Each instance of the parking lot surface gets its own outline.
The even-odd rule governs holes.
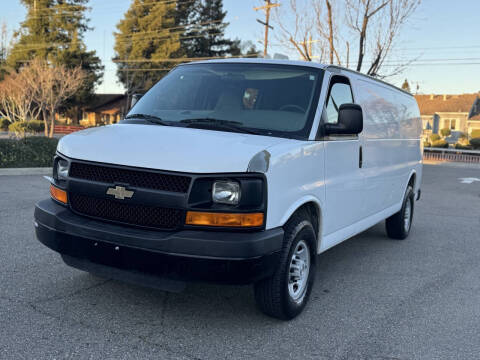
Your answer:
[[[309,304],[299,317],[287,323],[266,317],[255,308],[252,287],[219,286],[208,284],[190,284],[184,293],[174,294],[99,278],[65,266],[58,255],[35,240],[33,225],[34,202],[48,197],[48,183],[40,176],[0,176],[0,359],[61,359],[65,358],[106,359],[250,359],[254,358],[269,359],[480,359],[480,181],[463,179],[480,179],[480,168],[425,165],[421,200],[417,203],[412,231],[407,241],[395,241],[385,237],[384,222],[320,255],[316,281]]]

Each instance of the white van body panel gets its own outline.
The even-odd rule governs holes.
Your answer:
[[[68,157],[75,159],[161,170],[203,174],[246,172],[250,161],[259,152],[267,150],[270,156],[268,169],[265,173],[268,191],[266,230],[283,226],[297,209],[306,203],[313,203],[319,210],[319,219],[318,249],[319,253],[363,231],[399,211],[410,177],[415,174],[414,192],[419,192],[422,174],[422,157],[420,144],[421,122],[418,107],[413,97],[390,86],[353,72],[314,63],[274,60],[246,59],[233,60],[229,59],[208,62],[227,62],[287,64],[323,68],[325,73],[317,111],[308,141],[304,141],[265,136],[178,127],[123,124],[90,129],[75,133],[62,138],[58,146],[58,151]],[[355,103],[363,107],[364,129],[356,139],[328,138],[316,140],[331,78],[337,75],[347,77],[350,82]],[[360,146],[363,152],[363,164],[359,166]]]
[[[283,153],[278,150],[287,148],[284,144],[274,146],[269,151],[277,151],[272,153],[271,167],[267,173],[269,193],[267,223],[267,229],[284,225],[294,211],[307,202],[311,201],[319,206],[319,216],[320,230],[318,238],[318,253],[322,252],[343,241],[365,230],[399,211],[403,201],[404,194],[411,176],[415,174],[414,190],[416,194],[420,188],[422,172],[422,157],[420,144],[421,122],[418,107],[413,97],[382,83],[352,72],[336,69],[331,74],[327,68],[316,118],[309,139],[314,140],[320,123],[319,119],[325,103],[328,84],[332,76],[338,75],[346,77],[350,80],[355,103],[362,106],[364,118],[364,129],[357,139],[328,139],[318,142],[324,146],[310,147],[303,143]],[[359,167],[359,149],[361,145],[363,151],[362,168]],[[271,195],[280,192],[282,196]]]
[[[102,127],[92,128],[71,134],[61,139],[58,146],[58,151],[64,155],[75,159],[130,166],[180,172],[205,173],[211,173],[246,172],[249,162],[254,155],[286,139],[264,136],[252,136],[248,134],[213,131],[189,128],[127,124],[118,124]]]
[[[270,148],[271,158],[269,169],[266,174],[267,178],[268,188],[267,224],[266,225],[267,229],[284,225],[291,215],[303,204],[310,201],[314,202],[320,209],[324,207],[325,190],[324,187],[324,148],[325,144],[322,142],[296,141],[291,140],[276,145]]]

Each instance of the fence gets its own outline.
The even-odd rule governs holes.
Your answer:
[[[85,128],[80,126],[62,125],[55,125],[54,129],[54,133],[57,134],[69,134],[73,132],[78,131],[85,129]]]
[[[425,160],[438,161],[457,162],[476,163],[480,163],[480,151],[472,150],[446,149],[434,148],[424,148],[423,159]]]

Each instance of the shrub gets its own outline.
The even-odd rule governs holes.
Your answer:
[[[9,131],[16,134],[15,135],[15,136],[20,137],[25,137],[25,134],[30,131],[28,127],[28,123],[24,121],[18,121],[11,123],[8,128]]]
[[[58,141],[59,139],[42,137],[31,137],[19,140],[15,139],[0,139],[0,168],[31,167],[48,167],[52,166],[55,153]]]
[[[440,148],[447,148],[449,147],[448,143],[444,140],[441,139],[441,140],[432,141],[431,146],[431,147]]]
[[[473,149],[478,150],[480,150],[480,137],[478,137],[470,139],[470,143],[473,148]]]
[[[8,128],[10,124],[10,121],[8,119],[2,118],[4,119],[0,119],[0,129],[4,131],[8,131]]]
[[[426,140],[423,144],[424,147],[431,147],[431,143],[427,141]]]
[[[451,130],[448,128],[443,128],[445,129],[441,129],[440,132],[443,137],[446,137],[451,135]]]
[[[458,143],[455,144],[455,149],[465,150],[469,150],[473,148],[472,147],[468,145],[465,145]]]
[[[430,136],[430,142],[432,142],[440,140],[442,138],[437,134],[433,134],[431,135]]]
[[[470,138],[480,138],[480,129],[473,129],[471,132],[470,136],[472,137]]]
[[[40,120],[32,120],[28,122],[28,127],[31,131],[32,132],[39,133],[44,132],[45,126],[44,122]]]

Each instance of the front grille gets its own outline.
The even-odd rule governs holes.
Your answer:
[[[134,170],[75,162],[71,162],[69,174],[71,177],[112,184],[127,184],[131,186],[166,191],[182,193],[186,193],[190,187],[191,178],[187,176],[175,175],[158,173],[141,170]]]
[[[95,198],[83,195],[69,193],[69,200],[72,210],[80,214],[104,220],[119,222],[131,225],[156,228],[168,230],[172,230],[177,228],[183,223],[184,217],[184,211],[178,209],[174,209],[151,206],[147,206],[136,204],[121,203],[113,200]]]

